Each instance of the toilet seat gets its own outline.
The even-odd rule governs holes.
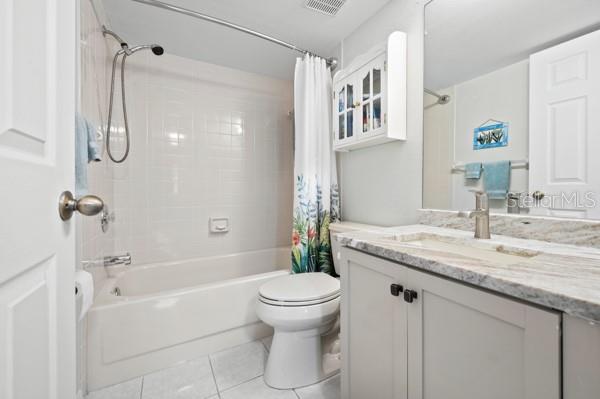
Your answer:
[[[309,301],[281,301],[265,298],[259,295],[259,300],[264,303],[269,305],[286,307],[309,306],[322,304],[340,297],[340,293],[338,292],[327,297],[315,300]]]
[[[303,274],[294,274],[276,279],[261,286],[259,290],[259,300],[268,305],[288,307],[305,306],[318,305],[335,299],[340,296],[340,281],[324,273],[305,273]]]

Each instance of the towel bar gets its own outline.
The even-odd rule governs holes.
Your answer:
[[[513,160],[515,161],[511,161],[511,169],[529,169],[529,162],[526,160]],[[465,164],[463,163],[457,163],[452,166],[451,172],[454,173],[461,172],[465,173]]]

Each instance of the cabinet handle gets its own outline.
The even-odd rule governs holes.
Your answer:
[[[391,295],[396,297],[400,295],[403,291],[403,286],[401,285],[395,284],[391,284],[390,289]]]
[[[417,300],[417,292],[412,290],[405,290],[404,293],[404,298],[405,302],[410,303],[412,303],[416,298]]]

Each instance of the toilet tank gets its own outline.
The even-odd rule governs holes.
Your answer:
[[[337,240],[336,237],[339,234],[355,231],[366,230],[377,230],[383,227],[370,225],[348,222],[337,222],[329,225],[330,233],[330,237],[332,252],[333,261],[335,270],[338,275],[340,274],[340,269],[339,265],[341,245]]]

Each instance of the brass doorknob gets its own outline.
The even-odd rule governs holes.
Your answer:
[[[72,216],[73,212],[77,211],[83,215],[92,216],[99,214],[104,209],[104,203],[102,199],[94,195],[86,195],[76,200],[70,191],[64,191],[59,198],[59,204],[58,208],[60,217],[63,221],[69,220]]]

